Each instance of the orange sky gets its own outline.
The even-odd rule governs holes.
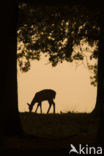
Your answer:
[[[95,105],[96,97],[96,87],[93,87],[90,83],[90,74],[87,68],[86,68],[82,65],[81,65],[76,69],[75,63],[73,63],[63,62],[62,64],[58,64],[56,67],[52,67],[51,64],[47,64],[47,62],[44,58],[39,61],[32,61],[31,64],[31,70],[25,73],[21,73],[18,67],[18,99],[19,111],[22,112],[28,111],[27,102],[30,103],[36,92],[43,89],[54,89],[56,92],[56,97],[55,101],[56,105],[56,111],[57,113],[64,112],[72,111],[77,112],[91,112],[93,109]],[[49,106],[47,101],[42,102],[43,113],[47,112],[48,106]],[[36,106],[34,106],[34,111]],[[51,112],[53,111],[51,107]],[[40,111],[39,109],[38,112]]]

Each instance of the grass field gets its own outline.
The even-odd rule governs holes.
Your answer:
[[[94,139],[96,136],[96,135],[98,127],[98,118],[89,114],[68,113],[56,114],[44,114],[26,113],[21,113],[20,116],[23,128],[26,133],[29,134],[43,138],[48,138],[52,139],[65,138],[73,136],[92,136]]]
[[[20,115],[22,126],[24,131],[29,137],[18,138],[18,137],[12,138],[6,138],[5,141],[5,147],[7,147],[9,149],[22,149],[27,150],[28,148],[31,152],[32,149],[41,151],[39,150],[41,149],[46,150],[61,149],[69,147],[70,143],[77,144],[87,144],[91,145],[95,143],[98,129],[99,121],[98,117],[91,114],[69,113],[55,114],[39,114],[24,112],[26,113],[20,113]]]

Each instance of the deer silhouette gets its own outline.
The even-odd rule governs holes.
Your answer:
[[[53,90],[49,89],[45,89],[43,90],[42,90],[36,93],[31,103],[32,104],[27,103],[29,110],[29,112],[31,112],[33,108],[33,105],[34,107],[35,103],[38,103],[36,108],[35,113],[36,113],[40,105],[40,111],[42,114],[42,101],[43,101],[47,100],[49,104],[49,109],[48,107],[47,113],[49,113],[51,107],[53,104],[53,113],[55,113],[55,102],[52,100],[55,99],[56,95],[56,92]]]

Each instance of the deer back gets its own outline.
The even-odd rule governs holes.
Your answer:
[[[46,89],[41,91],[40,91],[35,94],[35,99],[36,101],[49,100],[54,99],[56,95],[56,92],[54,90]]]

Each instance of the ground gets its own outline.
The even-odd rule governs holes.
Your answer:
[[[16,137],[11,137],[13,138],[6,137],[4,143],[4,147],[7,149],[20,149],[25,150],[29,149],[34,150],[49,150],[68,149],[71,143],[75,145],[81,144],[88,144],[90,145],[95,144],[99,125],[99,119],[98,117],[91,114],[70,113],[54,114],[39,114],[24,112],[26,113],[20,113],[20,116],[23,129],[26,135],[25,137],[20,137],[22,138]]]

